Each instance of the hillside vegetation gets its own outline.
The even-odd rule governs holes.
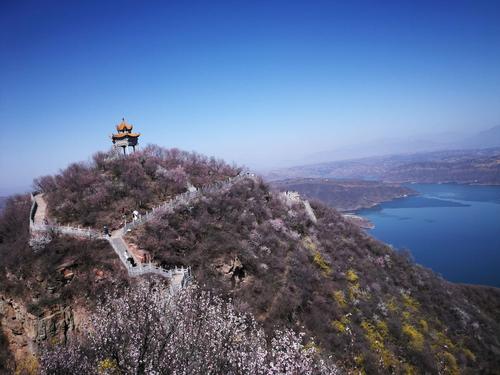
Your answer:
[[[374,374],[401,373],[436,373],[449,374],[486,372],[495,373],[500,367],[499,317],[500,293],[497,289],[457,285],[447,282],[429,270],[413,263],[407,253],[396,251],[370,237],[346,220],[335,210],[317,202],[311,202],[318,221],[312,220],[302,204],[274,191],[261,178],[242,178],[229,187],[208,192],[172,212],[159,211],[153,220],[131,232],[127,239],[152,254],[153,260],[167,268],[180,265],[192,267],[196,281],[201,287],[232,301],[239,312],[252,314],[269,334],[282,327],[306,333],[306,339],[326,356],[333,354],[338,366],[348,372]],[[47,195],[50,213],[60,221],[92,225],[119,224],[122,210],[134,207],[145,209],[178,192],[184,191],[188,180],[196,186],[225,179],[238,173],[239,169],[197,155],[152,147],[128,157],[116,157],[111,153],[97,154],[90,164],[73,164],[57,176],[38,179],[37,186]],[[92,273],[91,264],[99,264],[115,255],[101,242],[54,240],[43,253],[32,254],[27,247],[28,198],[24,197],[11,202],[7,207],[0,226],[0,249],[7,259],[0,264],[4,275],[19,275],[1,280],[2,285],[10,285],[4,292],[24,296],[25,305],[29,304],[31,295],[23,278],[33,279],[35,274],[19,273],[32,265],[46,279],[73,252],[82,266],[78,283],[61,281],[60,287],[87,298],[86,303],[93,305],[100,295],[91,289],[78,294],[72,286],[84,282],[96,285],[93,275],[88,281],[84,273]],[[179,179],[172,178],[174,171],[179,171]]]
[[[33,355],[39,347],[65,343],[75,335],[77,321],[86,315],[86,310],[91,310],[104,291],[113,285],[128,285],[128,280],[120,262],[106,241],[79,240],[74,238],[54,236],[52,241],[40,252],[36,253],[28,246],[29,238],[28,220],[31,203],[28,196],[16,196],[8,199],[4,212],[0,216],[0,374],[13,374],[15,367],[18,374],[35,374],[30,369],[36,368],[37,361]]]
[[[435,373],[458,373],[459,369],[496,368],[500,365],[495,353],[500,344],[496,333],[500,328],[497,314],[482,310],[463,293],[463,287],[451,284],[429,270],[414,264],[405,253],[397,252],[371,238],[344,220],[336,211],[317,203],[313,205],[319,221],[314,225],[300,204],[285,201],[279,194],[271,192],[265,183],[248,179],[235,185],[228,191],[208,194],[187,208],[164,214],[131,235],[132,239],[152,253],[154,258],[166,266],[182,264],[192,266],[198,282],[208,288],[222,292],[235,298],[241,309],[251,312],[269,329],[277,324],[304,328],[311,337],[315,337],[323,351],[334,354],[344,368],[364,370],[368,373],[400,372],[417,370]],[[484,288],[480,292],[496,300],[500,298],[498,290]]]

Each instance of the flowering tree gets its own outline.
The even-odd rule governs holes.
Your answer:
[[[268,342],[263,331],[252,317],[236,313],[232,304],[192,286],[171,297],[166,284],[153,280],[142,280],[121,295],[116,293],[109,295],[109,300],[100,304],[86,326],[87,333],[77,342],[51,349],[42,355],[41,366],[43,374],[207,374],[333,374],[337,372],[333,365],[328,365],[319,357],[313,345],[303,346],[301,337],[290,330],[277,331],[274,337]]]

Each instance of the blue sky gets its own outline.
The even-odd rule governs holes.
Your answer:
[[[274,167],[313,153],[389,137],[405,137],[448,132],[469,133],[500,124],[500,1],[232,1],[148,2],[134,1],[23,1],[5,0],[0,3],[0,124],[2,137],[0,195],[27,189],[33,177],[54,172],[73,161],[85,160],[93,153],[110,147],[109,135],[123,116],[142,133],[141,144],[154,143],[164,146],[193,150],[257,168]]]

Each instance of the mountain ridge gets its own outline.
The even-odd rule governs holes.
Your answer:
[[[466,149],[482,149],[487,148],[500,147],[500,125],[499,125],[466,135],[464,134],[450,132],[430,135],[414,136],[402,138],[385,138],[363,143],[358,142],[354,145],[350,146],[340,147],[334,150],[327,150],[304,156],[302,160],[307,161],[307,164],[311,164],[352,159],[408,153],[427,153],[439,151]],[[296,165],[303,164],[296,161]]]
[[[241,180],[226,189],[216,189],[201,195],[187,206],[179,207],[172,211],[159,211],[155,219],[132,229],[126,239],[150,253],[152,261],[163,267],[190,266],[196,281],[205,288],[233,300],[239,310],[254,315],[267,330],[282,326],[304,331],[308,339],[314,338],[323,353],[333,355],[339,366],[347,372],[379,373],[413,371],[450,373],[494,369],[500,366],[494,351],[500,350],[500,344],[495,334],[500,328],[497,309],[485,301],[500,299],[500,292],[493,288],[470,287],[449,283],[429,270],[414,264],[407,254],[392,249],[368,236],[346,220],[336,211],[317,202],[310,202],[317,221],[313,221],[301,202],[274,191],[260,178]],[[208,181],[220,181],[240,169],[192,154],[152,147],[146,152],[115,159],[99,153],[91,164],[70,166],[58,175],[37,179],[37,185],[48,198],[48,211],[62,222],[91,223],[98,227],[104,223],[119,224],[122,217],[121,207],[149,207],[170,194],[187,190],[187,181],[199,186]],[[34,285],[40,296],[51,295],[32,274],[51,279],[51,284],[71,307],[85,295],[72,287],[86,282],[103,287],[113,281],[112,275],[97,284],[92,280],[96,274],[78,266],[81,260],[73,266],[73,280],[67,283],[63,273],[51,274],[60,266],[59,261],[50,259],[58,253],[79,256],[78,242],[89,250],[97,246],[102,254],[119,263],[109,245],[81,240],[74,242],[61,237],[42,251],[43,261],[54,265],[42,267],[26,244],[28,208],[11,201],[0,221],[0,265],[3,269],[0,294],[14,298],[25,295],[18,303],[26,304],[33,299],[25,284]],[[54,307],[59,299],[38,296],[38,302],[30,302],[32,311],[45,311],[42,306]],[[90,310],[98,295],[90,293],[85,307]],[[90,258],[90,265],[98,261]],[[37,345],[46,345],[42,339]],[[30,201],[25,197],[18,202]]]
[[[500,147],[486,149],[460,150],[449,150],[408,154],[387,155],[303,165],[275,170],[264,175],[266,179],[270,181],[288,178],[326,178],[349,179],[371,179],[388,182],[405,183],[403,182],[454,183],[481,184],[500,184]]]

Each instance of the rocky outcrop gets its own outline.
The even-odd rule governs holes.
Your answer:
[[[228,261],[220,260],[214,264],[214,268],[221,274],[231,282],[233,287],[239,286],[243,282],[244,282],[247,277],[246,271],[244,266],[240,260],[236,255],[235,257]]]
[[[38,317],[28,312],[25,305],[14,300],[0,296],[0,315],[1,327],[5,336],[7,339],[9,348],[17,363],[21,362],[26,358],[31,356],[37,352],[39,345],[47,343],[53,345],[61,343],[66,343],[75,329],[75,318],[71,306],[55,306],[43,311]]]

